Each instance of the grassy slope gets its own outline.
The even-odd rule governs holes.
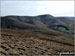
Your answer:
[[[74,42],[72,37],[62,36],[63,35],[59,36],[47,35],[36,33],[31,31],[17,30],[3,29],[1,29],[1,33],[2,37],[1,35],[1,41],[2,45],[0,45],[5,47],[1,47],[2,52],[5,52],[7,54],[11,54],[11,55],[15,54],[19,55],[24,54],[22,55],[31,54],[36,54],[41,55],[42,54],[46,55],[51,54],[57,54],[57,52],[64,51],[73,51],[74,47],[73,49],[73,42]]]
[[[39,16],[32,16],[34,17],[26,16],[9,16],[1,17],[1,27],[4,28],[8,28],[13,29],[11,28],[16,29],[27,29],[25,30],[29,29],[27,30],[31,29],[29,30],[35,30],[33,29],[37,30],[41,29],[40,30],[44,29],[46,32],[46,30],[51,32],[52,31],[53,32],[53,30],[49,30],[54,28],[55,29],[56,29],[57,24],[58,25],[63,25],[69,28],[70,29],[69,32],[70,33],[74,30],[72,29],[73,27],[73,20],[69,20],[68,18],[62,17],[55,17],[48,15],[41,15]],[[54,25],[56,26],[52,26],[53,25]],[[71,24],[71,25],[70,26],[70,24]],[[50,27],[49,28],[49,26],[50,26]],[[52,27],[53,28],[51,28],[51,27]],[[57,29],[57,31],[58,31],[58,30]],[[54,31],[55,32],[55,30]]]

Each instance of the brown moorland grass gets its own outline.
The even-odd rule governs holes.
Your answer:
[[[10,55],[42,55],[57,54],[59,52],[68,51],[66,52],[74,51],[73,38],[68,37],[70,38],[63,36],[51,36],[51,35],[49,36],[42,34],[43,35],[39,34],[36,33],[31,31],[19,30],[5,29],[1,29],[1,34],[0,32],[1,36],[1,46],[0,44],[1,48],[0,50],[2,50],[1,53],[5,55],[7,54]]]

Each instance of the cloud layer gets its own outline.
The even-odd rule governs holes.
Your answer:
[[[74,1],[1,1],[1,16],[12,15],[23,15],[24,16],[25,15],[34,16],[42,14],[50,14],[56,16],[74,16]]]

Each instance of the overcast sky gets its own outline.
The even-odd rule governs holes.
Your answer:
[[[1,16],[14,15],[18,15],[27,16],[25,15],[30,16],[34,16],[44,14],[50,14],[54,16],[74,16],[74,1],[1,1]]]

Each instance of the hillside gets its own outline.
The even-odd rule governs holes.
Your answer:
[[[51,15],[46,14],[46,15],[38,15],[38,16],[5,16],[5,17],[1,17],[1,26],[2,28],[9,28],[9,29],[21,29],[21,30],[35,30],[35,31],[39,30],[39,31],[42,30],[42,31],[50,31],[51,32],[51,31],[53,32],[53,31],[55,32],[55,31],[64,33],[65,32],[65,34],[74,34],[73,30],[74,31],[74,20],[70,20],[70,19],[68,19],[69,17],[55,17]],[[63,29],[59,29],[59,27],[62,27]],[[74,17],[73,18],[74,19]],[[72,18],[72,17],[71,17]],[[63,27],[62,26],[63,26]]]
[[[0,53],[1,51],[1,55],[55,55],[60,56],[58,54],[61,52],[73,52],[74,50],[74,44],[72,43],[74,43],[73,39],[75,38],[63,36],[58,36],[48,35],[50,36],[40,34],[30,31],[16,30],[5,29],[1,29],[1,46],[0,44],[1,48],[0,51],[1,49]]]
[[[10,55],[31,55],[29,56],[34,55],[54,55],[59,56],[59,53],[62,52],[74,52],[74,33],[75,35],[74,30],[74,19],[75,17],[55,17],[51,15],[45,14],[46,15],[30,16],[5,16],[0,18],[1,23],[0,26],[1,24],[0,31],[1,31],[0,34],[0,39],[1,37],[0,43],[1,41],[0,48],[1,46],[0,50],[1,56],[4,55],[4,56],[7,55],[7,56]]]

